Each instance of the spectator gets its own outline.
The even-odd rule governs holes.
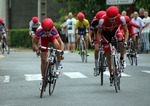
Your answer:
[[[126,11],[122,11],[122,15],[125,16],[127,15],[127,12]]]
[[[77,19],[73,18],[73,14],[70,12],[69,11],[68,17],[69,19],[67,21],[67,33],[66,33],[68,37],[69,46],[69,50],[71,50],[71,52],[75,52],[75,37],[74,33],[76,20]]]
[[[133,27],[134,31],[135,34],[136,32],[136,45],[137,45],[136,49],[139,54],[142,50],[143,48],[143,41],[141,36],[140,38],[140,33],[138,28]],[[139,16],[137,12],[134,12],[134,19],[133,17],[131,21],[133,22],[141,27],[145,26],[144,25],[143,21]]]
[[[142,32],[143,38],[143,45],[144,43],[143,47],[143,51],[147,53],[149,52],[149,38],[150,24],[150,17],[148,15],[148,11],[145,10],[144,13],[145,18],[143,19],[144,25]]]
[[[140,8],[139,13],[139,17],[143,19],[144,17],[144,8]]]
[[[134,13],[131,13],[130,18],[130,19],[134,18]]]
[[[61,29],[62,31],[62,39],[65,46],[64,50],[66,51],[70,51],[69,50],[68,37],[66,36],[66,32],[67,24],[68,16],[65,16],[65,22],[59,26],[63,29]]]

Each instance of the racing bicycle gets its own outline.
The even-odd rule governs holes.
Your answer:
[[[6,50],[7,54],[11,53],[10,52],[10,49],[8,43],[8,35],[6,39],[3,34],[4,34],[3,32],[1,36],[2,38],[1,42],[2,44],[0,47],[1,52],[3,55]]]
[[[116,47],[118,46],[116,46],[118,42],[124,42],[122,41],[117,41],[113,38],[110,42],[102,43],[105,44],[109,43],[111,47],[111,54],[112,58],[111,63],[111,70],[113,70],[113,78],[110,78],[111,85],[112,83],[115,87],[115,91],[118,92],[119,89],[120,91],[120,84],[121,72],[123,72],[123,68],[120,63],[119,52],[118,54]]]
[[[63,51],[55,49],[51,47],[51,48],[41,46],[41,49],[48,49],[49,51],[49,53],[47,63],[43,76],[43,80],[42,87],[40,95],[40,97],[41,99],[43,95],[43,91],[46,91],[46,89],[49,83],[49,95],[53,95],[52,94],[54,91],[57,79],[58,79],[58,75],[56,73],[58,69],[57,59],[56,52],[61,52],[63,56]]]
[[[79,48],[80,53],[79,53],[81,57],[82,61],[82,62],[86,62],[87,64],[87,55],[86,44],[84,38],[84,36],[85,32],[82,32],[78,35],[80,35],[80,39]]]
[[[134,62],[137,67],[138,62],[137,59],[137,54],[135,49],[134,48],[134,44],[131,37],[130,36],[128,43],[128,51],[127,49],[128,53],[127,51],[127,57],[131,65],[133,65]]]
[[[106,63],[106,56],[105,52],[102,48],[102,41],[100,41],[99,50],[99,66],[98,75],[100,75],[101,83],[102,86],[103,84],[103,72],[106,71],[107,64]]]

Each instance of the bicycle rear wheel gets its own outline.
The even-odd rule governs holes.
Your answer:
[[[128,56],[127,56],[129,61],[132,66],[133,64],[133,58],[132,53],[129,53]]]
[[[48,78],[49,74],[48,76],[49,71],[48,73],[49,69],[48,71],[49,67],[50,61],[48,61],[46,67],[44,74],[43,80],[42,87],[40,95],[40,97],[41,99],[43,95],[43,91],[46,91],[46,87],[48,83]]]

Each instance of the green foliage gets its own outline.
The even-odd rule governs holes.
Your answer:
[[[110,5],[106,5],[106,0],[52,0],[58,3],[65,3],[69,6],[68,7],[62,8],[59,12],[61,15],[63,17],[69,13],[70,12],[72,12],[74,15],[75,17],[79,11],[84,13],[86,17],[89,21],[91,21],[97,12],[102,10],[106,10],[109,6]],[[150,10],[150,0],[135,0],[135,3],[133,5],[133,12],[135,11],[139,11],[140,8],[143,8],[147,10]],[[117,6],[119,9],[120,14],[123,10],[127,11],[128,16],[129,14],[129,5],[117,5]]]
[[[24,48],[32,47],[32,39],[29,35],[29,29],[12,29],[10,30],[9,39],[9,45],[12,47],[26,47]]]

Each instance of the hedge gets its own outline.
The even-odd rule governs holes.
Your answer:
[[[28,48],[32,47],[32,39],[29,35],[29,29],[11,29],[9,35],[9,43],[10,47],[21,47]]]

